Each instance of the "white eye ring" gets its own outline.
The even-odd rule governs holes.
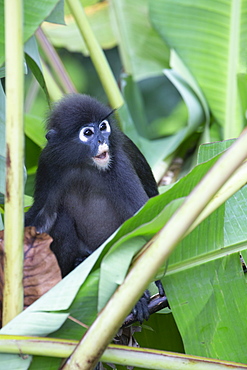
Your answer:
[[[101,131],[103,131],[109,133],[107,132],[111,132],[111,128],[109,123],[108,120],[106,120],[106,119],[102,121],[99,125],[100,132]]]
[[[80,130],[79,134],[79,138],[82,142],[86,142],[90,139],[93,134],[94,136],[94,127],[84,127]]]

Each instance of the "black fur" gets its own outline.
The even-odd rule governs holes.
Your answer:
[[[39,232],[47,232],[54,238],[51,247],[57,257],[63,276],[69,273],[75,266],[89,255],[105,241],[122,223],[142,207],[149,198],[157,194],[157,187],[150,168],[145,159],[133,142],[122,133],[114,124],[111,117],[111,110],[94,99],[85,95],[73,94],[67,96],[56,105],[50,115],[48,122],[47,144],[41,154],[37,172],[34,199],[34,203],[26,215],[25,224],[35,226]],[[97,167],[92,158],[96,156],[100,140],[109,145],[110,164],[102,169]],[[94,135],[88,144],[83,142],[79,139],[79,132],[85,126],[94,129]],[[99,124],[106,118],[111,128],[110,134],[99,131]],[[100,138],[103,133],[104,139]]]

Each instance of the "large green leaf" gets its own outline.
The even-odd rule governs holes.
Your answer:
[[[195,78],[205,95],[214,116],[224,128],[224,138],[231,138],[239,135],[245,122],[245,118],[243,113],[246,109],[246,99],[240,99],[240,92],[242,97],[247,94],[246,84],[241,83],[241,91],[238,90],[238,81],[241,75],[246,73],[246,60],[245,53],[247,41],[247,0],[223,0],[219,2],[212,0],[202,0],[195,2],[188,0],[158,0],[150,2],[151,18],[155,27],[170,47],[175,49]]]
[[[90,278],[86,282],[82,287],[86,293],[84,291],[84,299],[89,300],[82,310],[81,303],[81,295],[80,291],[74,302],[74,299],[95,263],[102,250],[101,247],[82,264],[52,289],[1,329],[0,334],[6,333],[11,334],[47,336],[49,334],[58,330],[64,323],[68,317],[69,312],[76,317],[89,324],[91,319],[96,317],[96,309],[92,309],[98,304],[96,300],[97,296],[93,293],[95,288],[97,291],[97,282],[94,277]],[[8,362],[9,369],[13,368],[26,369],[28,365],[18,356],[12,356],[4,354],[0,354],[0,364]],[[73,331],[73,336],[78,338],[86,330],[70,321],[69,329]],[[68,325],[66,325],[63,335],[68,331]],[[45,369],[49,359],[44,359]],[[94,288],[91,283],[92,279],[94,282]],[[73,301],[74,306],[70,307]],[[58,331],[57,335],[60,336]],[[79,304],[77,299],[79,299]]]
[[[239,253],[229,250],[230,256],[226,252],[224,257],[212,260],[205,263],[201,262],[198,266],[189,265],[187,269],[166,278],[166,291],[171,303],[172,311],[183,339],[186,353],[203,356],[246,363],[247,359],[246,354],[246,307],[247,303],[246,292],[246,282],[239,259]]]
[[[166,70],[166,75],[178,91],[180,94],[188,110],[188,118],[187,125],[180,130],[176,134],[156,140],[148,140],[138,135],[136,131],[126,106],[121,107],[119,110],[119,115],[125,124],[123,128],[124,132],[131,138],[140,149],[149,163],[155,173],[157,165],[176,150],[183,141],[189,137],[192,133],[196,131],[200,124],[204,123],[205,117],[204,109],[198,97],[189,85],[178,73],[173,70]],[[141,99],[134,90],[131,77],[125,77],[123,80],[123,91],[126,102],[130,107],[133,106],[133,100],[138,110],[138,109],[143,108],[143,103]],[[138,119],[145,121],[145,117],[142,113],[136,114],[133,118]],[[143,122],[138,126],[145,125],[145,122]]]
[[[168,67],[169,63],[169,49],[151,25],[148,15],[148,0],[113,0],[110,3],[113,14],[112,20],[115,33],[117,37],[125,72],[133,76],[134,79],[141,79],[150,76],[161,74],[163,69]]]
[[[188,117],[188,109],[177,89],[175,87],[166,76],[162,76],[154,78],[147,79],[140,82],[134,81],[131,75],[126,75],[122,75],[121,84],[123,95],[138,133],[148,139],[158,139],[178,132],[178,130],[184,128],[186,125]],[[198,117],[195,111],[194,118]],[[169,99],[166,95],[169,94]]]
[[[246,279],[240,261],[240,251],[246,251],[247,247],[246,219],[247,215],[246,206],[247,187],[245,186],[209,217],[179,244],[170,258],[166,276],[163,280],[171,307],[184,343],[186,353],[246,363],[247,359],[245,350],[247,326],[245,318],[247,301],[246,294]],[[218,143],[203,146],[199,157],[201,161],[211,154],[217,154],[219,147],[225,150],[232,142],[225,142],[219,145]]]
[[[40,117],[33,116],[26,113],[25,118],[25,134],[35,143],[41,148],[43,148],[46,142],[45,137],[45,130],[44,123]]]
[[[25,56],[28,66],[39,83],[41,88],[43,89],[47,97],[48,102],[49,100],[49,96],[46,85],[44,77],[42,72],[42,68],[36,40],[34,36],[33,36],[25,43],[24,48]]]
[[[165,206],[167,199],[166,194],[155,199],[155,202],[150,202],[148,209],[147,207],[140,212],[134,223],[135,229],[131,231],[115,242],[115,243],[104,258],[101,264],[101,271],[99,289],[99,311],[103,308],[116,289],[123,281],[126,275],[132,259],[137,252],[142,248],[151,237],[162,228],[174,212],[182,203],[184,199],[182,198],[177,199]],[[157,203],[159,203],[159,208],[162,207],[162,209],[159,213]],[[108,266],[112,266],[110,270]],[[152,218],[150,221],[150,215]]]
[[[53,9],[51,13],[50,13],[48,17],[45,18],[46,22],[56,23],[61,24],[65,24],[64,21],[64,1],[66,0],[59,0],[56,5]]]
[[[56,25],[47,23],[43,24],[42,28],[45,33],[54,46],[59,47],[63,47],[73,52],[81,52],[85,55],[89,54],[88,50],[77,26],[74,20],[71,15],[67,15],[65,19],[66,23],[66,27],[62,25]],[[117,43],[115,35],[114,35],[110,19],[109,9],[109,5],[105,2],[85,9],[89,21],[96,38],[103,49],[108,49],[114,47]]]
[[[35,0],[26,0],[22,3],[24,3],[24,34],[23,38],[25,43],[33,34],[46,17],[48,17],[52,11],[59,0],[45,0],[41,1]],[[4,0],[0,0],[0,66],[4,61],[4,57],[5,59],[4,52]]]

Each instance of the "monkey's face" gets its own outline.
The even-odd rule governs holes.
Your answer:
[[[106,170],[109,168],[114,151],[114,135],[115,130],[110,117],[113,112],[107,107],[100,103],[95,99],[86,95],[76,94],[72,94],[67,96],[54,106],[54,109],[52,110],[47,124],[48,132],[46,136],[48,143],[45,152],[49,157],[49,161],[56,164],[56,166],[61,167],[74,168],[72,167],[95,166],[101,170]]]
[[[81,142],[89,147],[90,155],[94,164],[100,169],[104,170],[108,168],[110,164],[110,159],[111,161],[109,150],[109,137],[111,133],[111,128],[108,120],[105,119],[99,123],[91,123],[87,125],[82,127],[79,132],[79,138]]]

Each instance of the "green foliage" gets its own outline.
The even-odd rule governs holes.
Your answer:
[[[242,88],[246,90],[246,85],[239,84],[239,79],[241,75],[246,73],[246,66],[245,49],[247,34],[246,30],[247,20],[247,5],[245,0],[237,2],[227,0],[220,2],[201,0],[195,4],[188,0],[173,1],[159,0],[154,2],[150,2],[151,18],[156,29],[162,36],[167,44],[176,51],[192,73],[203,92],[206,98],[215,120],[224,128],[224,138],[231,138],[239,135],[245,123],[243,112],[246,108],[246,101],[241,101],[240,97]]]
[[[164,0],[147,1],[113,0],[109,2],[83,1],[92,28],[101,46],[107,49],[118,46],[120,59],[115,48],[106,52],[126,103],[118,111],[118,118],[123,129],[142,150],[153,169],[157,180],[161,177],[160,166],[176,154],[194,150],[190,160],[195,164],[198,153],[198,166],[159,196],[150,200],[135,216],[125,222],[119,230],[82,264],[51,290],[2,329],[1,334],[50,336],[62,338],[80,339],[86,330],[68,318],[69,314],[89,326],[125,277],[133,257],[166,223],[218,158],[218,154],[224,151],[232,142],[228,141],[205,145],[197,151],[199,144],[214,140],[237,137],[245,125],[245,112],[247,107],[246,62],[245,58],[247,1],[223,0],[220,4],[214,1]],[[172,311],[170,314],[155,314],[148,324],[155,332],[145,329],[137,335],[140,343],[148,347],[182,352],[184,347],[185,353],[247,363],[245,347],[246,339],[245,301],[246,281],[240,262],[240,253],[246,259],[246,187],[245,186],[215,211],[179,244],[169,259],[168,265],[156,273],[162,278]],[[29,71],[26,77],[26,107],[25,120],[27,181],[25,194],[32,195],[33,180],[39,154],[45,142],[44,118],[49,106],[49,98],[52,94],[42,69],[40,55],[50,67],[44,50],[37,47],[33,34],[45,18],[57,24],[43,24],[42,28],[57,49],[68,71],[72,74],[79,92],[92,94],[106,102],[106,96],[101,93],[86,48],[75,22],[66,7],[65,27],[61,16],[62,1],[34,1],[24,0],[25,28],[25,60]],[[0,193],[4,194],[5,154],[4,129],[4,93],[0,84]],[[0,354],[1,367],[27,369],[32,358],[23,359],[16,355]],[[58,369],[61,359],[34,357],[30,369],[43,368]],[[4,61],[3,0],[0,0],[0,66]],[[55,82],[61,91],[61,82],[53,77]],[[30,205],[30,198],[26,197],[26,205]]]
[[[57,25],[55,28],[54,25],[45,24],[43,28],[48,35],[53,45],[60,48],[62,47],[72,52],[81,52],[85,55],[89,56],[89,52],[79,31],[73,18],[69,17],[66,18],[66,27],[62,25]],[[88,12],[88,16],[92,29],[98,40],[102,48],[109,49],[115,47],[117,44],[116,38],[112,29],[111,24],[109,11],[109,7],[107,3],[96,4],[95,11],[93,6],[92,11]]]
[[[24,7],[24,42],[26,42],[34,33],[39,26],[51,13],[55,6],[60,0],[45,0],[41,2],[29,0],[25,0],[23,3]],[[0,2],[0,61],[0,65],[2,65],[4,61],[4,54],[5,56],[4,49],[4,1],[2,0]],[[58,19],[55,20],[58,21]]]
[[[111,10],[113,14],[113,27],[117,37],[125,72],[129,75],[132,75],[135,80],[140,80],[148,77],[162,74],[162,70],[169,66],[169,49],[152,26],[149,19],[148,0],[137,0],[134,2],[130,0],[115,0],[111,2]]]
[[[171,307],[184,343],[186,352],[204,356],[246,363],[247,358],[244,349],[245,337],[242,324],[245,314],[242,292],[246,289],[246,281],[240,261],[240,251],[245,249],[246,236],[244,232],[246,222],[245,203],[247,187],[244,187],[239,191],[209,217],[178,245],[170,260],[164,283],[169,301],[171,296]],[[220,148],[225,149],[227,144],[209,144],[201,150],[200,158],[204,158]]]

